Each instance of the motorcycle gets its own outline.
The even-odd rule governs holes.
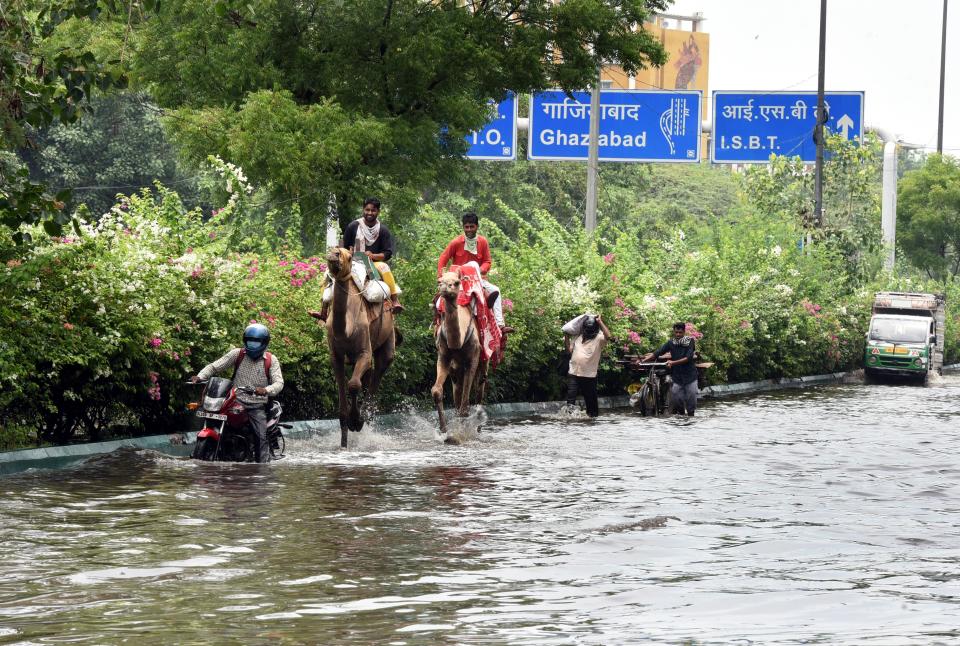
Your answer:
[[[192,458],[201,460],[212,461],[249,462],[256,460],[256,437],[249,423],[249,417],[243,404],[236,398],[237,392],[253,394],[255,389],[247,387],[233,388],[232,380],[220,377],[212,377],[208,382],[196,381],[205,386],[199,402],[193,402],[189,406],[204,422],[203,428],[198,432]],[[280,423],[282,408],[279,402],[274,400],[269,403],[266,409],[267,427],[271,458],[275,460],[284,457],[285,441],[281,428],[289,429],[292,425]]]

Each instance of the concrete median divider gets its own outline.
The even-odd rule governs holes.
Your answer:
[[[129,448],[151,450],[174,456],[190,456],[196,432],[185,432],[79,444],[0,452],[0,475],[7,475],[31,469],[47,469],[74,466],[94,456],[112,452],[121,448]],[[776,379],[709,386],[700,391],[700,397],[708,399],[786,389],[855,382],[862,379],[862,370],[792,378]],[[484,409],[489,418],[505,418],[558,413],[566,403],[562,401],[487,404]],[[291,426],[284,434],[290,439],[301,439],[320,434],[332,433],[339,430],[339,422],[333,419],[290,422]],[[407,413],[393,413],[378,416],[378,425],[384,429],[400,428]],[[629,396],[614,396],[599,398],[600,409],[629,408]],[[960,364],[944,366],[944,371],[960,371]],[[436,415],[431,409],[416,413],[431,418]]]

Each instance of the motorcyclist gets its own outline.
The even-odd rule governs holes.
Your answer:
[[[269,462],[271,458],[267,429],[266,406],[269,397],[275,397],[282,391],[284,384],[279,361],[266,350],[270,340],[270,330],[262,324],[255,323],[246,327],[243,334],[243,347],[234,348],[215,361],[207,365],[195,376],[190,379],[194,382],[205,380],[230,367],[234,367],[233,385],[237,390],[237,400],[245,407],[251,428],[256,436],[256,452],[257,462]],[[253,393],[245,392],[241,389],[246,387],[254,389]]]

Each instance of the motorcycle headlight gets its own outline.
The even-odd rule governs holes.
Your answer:
[[[212,397],[205,397],[203,403],[203,410],[210,412],[219,412],[223,405],[225,400],[226,399],[222,397],[218,398]]]

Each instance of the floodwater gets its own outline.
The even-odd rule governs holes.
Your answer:
[[[288,443],[288,458],[269,466],[209,464],[133,451],[103,457],[68,471],[26,473],[0,479],[0,643],[153,644],[555,644],[718,643],[945,644],[960,641],[960,433],[960,377],[949,377],[934,387],[841,385],[707,402],[694,421],[642,419],[626,411],[606,412],[596,421],[558,416],[492,421],[460,447],[440,444],[432,415],[411,415],[400,429],[365,429],[344,452],[333,435]]]

